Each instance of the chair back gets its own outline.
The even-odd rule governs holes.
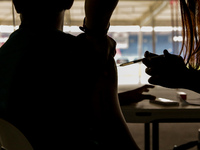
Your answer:
[[[8,122],[2,119],[0,119],[0,150],[33,150],[32,146],[31,145],[25,136],[14,126]]]

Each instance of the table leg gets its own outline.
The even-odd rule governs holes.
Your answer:
[[[145,150],[150,150],[150,123],[145,123],[144,134],[145,140],[144,138],[145,142]]]
[[[153,150],[159,150],[159,123],[155,122],[157,123],[152,123],[152,137],[153,135],[152,140],[152,144]]]

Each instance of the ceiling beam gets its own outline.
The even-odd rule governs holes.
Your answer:
[[[160,2],[155,2],[149,9],[149,10],[144,13],[141,18],[140,25],[140,26],[144,26],[148,24],[148,23],[152,21],[152,19],[156,16],[161,12],[165,9],[164,8],[168,6],[169,2],[170,1],[158,1]]]

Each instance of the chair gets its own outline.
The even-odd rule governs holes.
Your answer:
[[[191,141],[193,142],[188,142],[188,143],[177,146],[175,145],[173,150],[188,150],[196,146],[197,146],[198,150],[199,150],[199,145],[198,141]]]
[[[8,122],[2,119],[0,119],[0,150],[33,150],[32,146],[26,138],[18,129]]]
[[[188,150],[192,148],[197,146],[197,150],[200,150],[200,128],[198,131],[198,140],[197,141],[193,141],[177,146],[176,144],[173,149],[174,150]]]

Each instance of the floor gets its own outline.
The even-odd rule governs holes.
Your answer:
[[[175,144],[176,145],[180,145],[188,142],[193,141],[198,139],[198,129],[200,129],[200,123],[161,123],[159,133],[160,131],[160,145],[159,143],[160,150],[172,150]],[[128,123],[128,126],[136,142],[141,149],[142,150],[144,150],[144,124],[138,124]],[[153,89],[151,89],[149,93],[155,95],[156,97],[160,97],[169,98],[170,96],[174,96],[174,94],[176,94],[177,89],[168,89],[157,86]],[[130,90],[142,86],[140,85],[120,85],[119,88],[119,92]],[[178,89],[187,93],[188,99],[191,95],[194,97],[198,99],[199,98],[200,100],[200,94],[198,94],[188,90]],[[166,95],[166,90],[171,90],[172,95]],[[193,148],[189,150],[197,150],[197,146]]]
[[[177,123],[179,124],[171,123],[172,124],[166,123],[162,123],[164,124],[160,124],[160,145],[159,143],[160,150],[172,150],[175,144],[176,145],[180,145],[188,142],[197,140],[198,138],[198,129],[200,128],[200,124],[198,123]],[[144,125],[142,124],[136,124],[128,123],[128,126],[136,142],[141,149],[142,150],[144,150]],[[190,150],[197,150],[197,147],[194,147],[194,148]]]

